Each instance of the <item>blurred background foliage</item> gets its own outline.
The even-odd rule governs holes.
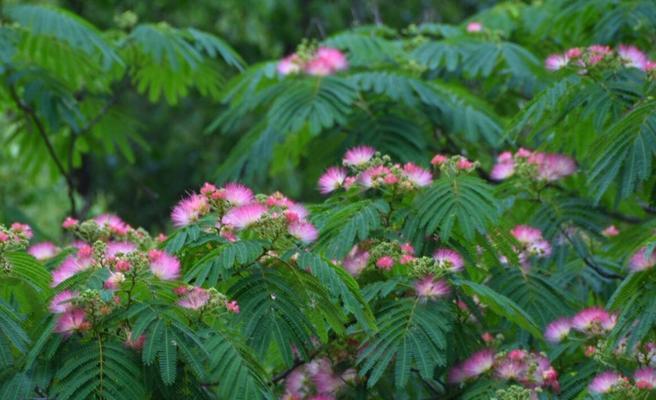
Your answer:
[[[173,106],[162,99],[153,102],[125,82],[114,82],[111,112],[117,115],[114,125],[105,128],[116,133],[130,135],[128,157],[119,150],[99,151],[93,145],[83,144],[79,150],[80,159],[74,172],[79,213],[90,214],[110,210],[119,214],[132,224],[159,230],[167,226],[170,207],[188,190],[216,177],[216,171],[235,142],[235,137],[203,133],[216,116],[219,104],[215,96],[205,96],[195,90],[190,91]],[[229,43],[248,64],[278,58],[293,51],[299,42],[306,37],[320,40],[334,33],[357,26],[377,23],[400,29],[412,24],[427,22],[458,23],[470,15],[492,5],[496,1],[456,0],[435,1],[415,0],[400,2],[388,0],[342,0],[329,2],[318,0],[186,0],[123,1],[115,0],[23,1],[5,0],[2,18],[3,25],[14,23],[5,10],[13,5],[37,4],[60,7],[84,18],[109,37],[118,35],[116,31],[129,32],[135,24],[165,22],[177,28],[192,27],[214,34]],[[17,116],[7,111],[0,118],[0,221],[20,220],[31,223],[43,238],[56,238],[59,233],[59,222],[70,212],[65,181],[51,164],[44,152],[31,150],[20,141]],[[295,190],[302,199],[314,196],[314,187]],[[25,152],[34,151],[33,163],[27,166]],[[226,72],[226,77],[236,74],[237,69]],[[37,141],[31,145],[39,148],[44,146]],[[6,100],[5,92],[0,99]]]

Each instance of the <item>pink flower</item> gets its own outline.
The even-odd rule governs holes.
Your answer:
[[[515,237],[515,239],[521,243],[526,244],[530,244],[539,240],[542,240],[542,233],[540,229],[535,228],[528,225],[517,225],[511,230],[511,234]]]
[[[165,280],[169,280],[178,279],[180,272],[180,263],[178,259],[162,250],[153,249],[149,251],[148,255],[150,262],[150,269],[152,273],[160,279]]]
[[[577,48],[572,48],[567,50],[565,53],[566,58],[571,59],[573,59],[578,58],[582,56],[582,51],[580,48],[576,47]]]
[[[616,316],[607,312],[606,310],[596,307],[592,307],[581,311],[571,319],[571,325],[573,329],[584,333],[599,334],[612,330],[616,322]]]
[[[138,350],[142,349],[146,339],[146,335],[140,335],[137,339],[133,340],[130,332],[128,332],[128,334],[125,340],[124,344],[125,346],[134,350]]]
[[[471,170],[475,167],[474,163],[467,159],[463,157],[462,157],[457,161],[456,166],[456,168],[460,170],[467,170],[467,171]]]
[[[450,292],[450,288],[446,282],[442,279],[436,280],[430,275],[429,275],[415,282],[415,291],[417,295],[420,299],[427,300],[433,300],[447,296]]]
[[[571,327],[570,320],[567,318],[561,318],[552,322],[546,327],[544,336],[546,340],[552,343],[557,343],[564,339],[569,334]]]
[[[71,229],[77,226],[79,222],[78,220],[71,217],[66,217],[62,224],[62,228],[67,229]]]
[[[311,223],[307,222],[294,222],[288,226],[288,230],[289,234],[290,234],[304,243],[308,244],[315,241],[318,237],[319,233],[317,229]]]
[[[0,230],[0,243],[5,242],[9,240],[9,235],[4,232],[1,232]]]
[[[602,45],[590,45],[587,50],[588,54],[587,61],[589,65],[594,65],[598,63],[603,60],[606,56],[612,53],[612,49],[608,46]]]
[[[652,250],[647,258],[647,247],[643,247],[635,253],[631,258],[629,262],[629,267],[631,271],[637,272],[646,270],[650,269],[656,265],[656,249]]]
[[[184,308],[195,310],[197,310],[205,306],[209,302],[210,298],[210,293],[205,289],[198,287],[194,287],[194,288],[186,292],[183,298],[178,301],[178,305]]]
[[[294,204],[293,202],[281,193],[278,191],[267,197],[266,202],[267,207],[282,207],[286,208]]]
[[[131,253],[137,250],[137,245],[131,242],[123,241],[117,242],[119,241],[112,241],[107,243],[105,256],[109,258],[114,257],[120,254],[126,255]]]
[[[601,232],[603,236],[608,237],[613,237],[619,235],[620,231],[613,225],[611,225],[607,227]]]
[[[90,323],[86,319],[86,314],[84,310],[80,309],[71,309],[61,314],[56,324],[54,331],[62,334],[69,335],[75,331],[82,331],[90,328]]]
[[[183,227],[193,223],[209,211],[209,202],[206,196],[198,194],[192,194],[178,203],[173,209],[171,214],[171,218],[175,227]]]
[[[302,205],[297,203],[293,203],[288,205],[285,213],[286,217],[295,216],[294,221],[302,221],[306,219],[309,214],[308,210]]]
[[[235,206],[240,206],[245,205],[251,203],[254,199],[253,193],[251,189],[241,184],[237,183],[227,183],[223,189],[224,195],[224,199],[228,201]]]
[[[30,239],[33,237],[33,233],[31,228],[29,225],[16,222],[11,225],[10,230],[16,234],[22,234],[26,239]]]
[[[342,263],[344,268],[352,275],[357,275],[367,266],[369,259],[369,252],[362,250],[356,244],[350,251],[345,258]]]
[[[129,227],[122,219],[115,215],[111,214],[103,214],[98,216],[93,220],[102,228],[107,228],[113,233],[117,235],[124,235],[128,233]]]
[[[297,73],[301,71],[301,61],[297,54],[294,53],[284,58],[278,63],[277,68],[278,73],[284,76],[290,74]]]
[[[312,58],[305,66],[305,72],[310,75],[317,76],[326,76],[331,75],[334,71],[329,62],[321,58]]]
[[[628,45],[619,45],[617,50],[618,54],[622,60],[626,65],[630,67],[634,67],[641,70],[645,70],[647,65],[648,59],[647,55],[643,52],[634,46]]]
[[[115,269],[118,271],[122,272],[126,272],[132,269],[132,266],[129,261],[125,260],[118,260],[115,265]]]
[[[643,368],[636,370],[634,374],[634,379],[636,386],[640,389],[646,390],[650,390],[656,387],[656,369],[648,367],[643,367]]]
[[[588,387],[589,391],[593,393],[599,394],[603,394],[607,393],[612,390],[612,388],[623,380],[623,377],[619,373],[612,371],[606,371],[596,376],[590,383]]]
[[[200,191],[201,194],[206,196],[210,196],[214,193],[218,191],[218,189],[214,184],[207,182],[205,182],[201,188]]]
[[[319,179],[318,183],[320,192],[323,194],[329,193],[342,187],[347,176],[347,172],[343,168],[335,167],[329,167],[326,171]]]
[[[57,247],[53,243],[49,242],[42,242],[33,245],[28,248],[27,252],[38,260],[43,260],[51,258],[57,255],[59,251]]]
[[[463,382],[468,378],[461,365],[454,367],[450,369],[448,374],[447,381],[452,384],[455,384]]]
[[[113,290],[118,289],[121,283],[125,281],[125,277],[123,273],[119,272],[111,272],[109,277],[108,278],[104,283],[104,288],[107,289]]]
[[[481,32],[483,28],[483,25],[479,22],[474,21],[467,24],[466,28],[467,32],[472,33]]]
[[[650,60],[648,62],[647,60],[645,67],[645,71],[652,71],[656,69],[656,61]]]
[[[394,260],[389,256],[383,256],[376,261],[376,266],[381,269],[388,270],[392,268],[394,264]]]
[[[528,160],[529,163],[537,164],[538,170],[538,179],[549,181],[554,181],[571,175],[576,172],[577,168],[576,162],[571,158],[565,155],[549,153],[543,153],[535,152]]]
[[[396,177],[394,177],[392,171],[388,168],[384,166],[380,165],[380,166],[371,167],[362,172],[359,176],[360,183],[366,188],[370,188],[375,185],[386,184],[391,184],[396,181]],[[395,178],[390,181],[390,177]]]
[[[345,55],[340,50],[332,48],[324,47],[320,47],[315,54],[315,58],[323,60],[324,63],[328,65],[332,72],[340,71],[344,70],[348,68],[348,62]]]
[[[417,187],[424,187],[430,185],[432,182],[432,175],[429,171],[422,168],[412,163],[406,163],[403,167],[403,175],[409,180]]]
[[[490,349],[485,349],[480,351],[473,354],[461,364],[462,371],[466,379],[475,377],[484,373],[490,370],[493,366],[495,357],[494,352]]]
[[[448,161],[448,157],[439,153],[432,158],[431,163],[432,165],[439,166],[443,164]]]
[[[86,255],[86,251],[78,251],[78,255],[76,256],[71,255],[64,259],[62,263],[56,269],[52,271],[52,282],[51,286],[55,287],[64,281],[70,278],[79,272],[87,269],[92,265],[93,261],[90,255]]]
[[[349,149],[345,154],[343,161],[344,166],[360,166],[366,164],[373,157],[375,153],[375,149],[371,147],[365,146],[360,146]]]
[[[409,243],[404,243],[400,245],[400,247],[402,252],[409,255],[414,255],[415,251],[414,247]]]
[[[237,314],[240,312],[240,308],[236,300],[231,300],[233,301],[226,302],[226,309],[230,312]]]
[[[545,61],[545,65],[546,69],[554,71],[560,69],[568,65],[569,60],[567,56],[560,54],[553,54],[548,56]]]
[[[239,229],[243,229],[257,222],[267,211],[267,207],[259,203],[251,203],[230,209],[222,218],[222,223],[233,226]]]
[[[74,306],[71,301],[72,300],[77,297],[78,293],[73,291],[65,290],[55,295],[51,301],[49,307],[50,312],[57,314],[64,313],[74,308]]]
[[[510,379],[518,380],[526,375],[528,367],[527,363],[522,360],[513,359],[509,357],[501,360],[495,369],[495,374],[498,378],[506,380],[512,380]]]
[[[434,252],[433,257],[436,262],[442,267],[447,269],[453,272],[458,272],[462,270],[464,266],[464,260],[460,254],[456,251],[451,249],[445,248],[440,248]]]
[[[512,154],[512,153],[507,151],[500,154],[497,158],[497,163],[493,167],[490,173],[490,178],[497,181],[503,180],[513,175],[515,171],[515,165]]]

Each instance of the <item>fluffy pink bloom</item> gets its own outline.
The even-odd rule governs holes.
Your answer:
[[[245,205],[251,203],[254,199],[253,193],[251,189],[241,184],[237,183],[227,183],[223,189],[224,197],[225,200],[229,201],[232,205],[237,206]]]
[[[604,394],[612,390],[612,388],[623,380],[623,377],[619,373],[612,371],[607,371],[595,376],[588,386],[589,391],[593,393],[600,394]]]
[[[541,230],[537,228],[532,227],[528,225],[517,225],[511,230],[511,234],[521,243],[525,244],[529,244],[537,241],[543,239]]]
[[[163,280],[169,280],[178,279],[180,272],[180,263],[178,259],[162,250],[153,249],[149,251],[148,255],[150,262],[150,269],[153,274],[154,275]]]
[[[497,163],[495,164],[490,172],[490,178],[497,181],[503,180],[513,175],[515,171],[515,164],[513,158],[512,153],[507,151],[500,154],[497,158]]]
[[[648,60],[645,66],[645,71],[652,71],[656,69],[656,61],[652,60]]]
[[[367,163],[373,157],[375,153],[375,149],[371,147],[365,146],[360,146],[349,149],[345,154],[343,160],[343,164],[347,166],[359,166]]]
[[[120,254],[124,254],[126,255],[131,253],[137,250],[137,245],[131,242],[123,241],[112,241],[107,243],[106,250],[106,257],[110,258],[115,257]]]
[[[491,369],[494,363],[495,357],[494,352],[490,349],[485,349],[475,353],[462,363],[462,368],[463,372],[467,378],[475,377],[484,373]]]
[[[603,236],[608,237],[612,237],[617,236],[620,232],[617,227],[613,226],[615,225],[611,225],[607,227],[601,232]]]
[[[278,191],[268,196],[265,202],[268,207],[288,207],[294,204],[291,200],[282,194],[282,193]]]
[[[124,343],[125,346],[134,350],[138,350],[142,349],[146,339],[146,335],[141,335],[136,339],[133,340],[132,337],[131,333],[128,333]]]
[[[71,229],[77,226],[79,222],[78,220],[71,217],[66,217],[62,224],[62,228],[67,229]]]
[[[469,23],[468,23],[466,27],[467,32],[472,33],[474,33],[482,31],[483,27],[483,25],[479,22],[474,21]]]
[[[115,269],[120,272],[126,272],[132,269],[132,266],[130,262],[122,259],[123,260],[118,260],[115,265]]]
[[[226,302],[226,309],[230,312],[237,314],[240,312],[240,308],[236,300],[231,300],[233,301]]]
[[[413,255],[414,255],[415,251],[414,247],[409,243],[404,243],[400,245],[401,251],[406,254]]]
[[[612,330],[616,322],[616,316],[607,312],[606,310],[597,307],[593,307],[582,310],[571,319],[571,325],[573,329],[585,333],[600,334]]]
[[[201,194],[206,196],[210,196],[218,191],[218,189],[214,184],[207,182],[205,182],[201,188],[200,191]]]
[[[553,71],[558,70],[568,65],[569,60],[566,55],[560,54],[552,54],[546,58],[545,63],[545,68]]]
[[[518,380],[526,375],[528,367],[528,364],[522,360],[514,359],[509,357],[501,360],[498,364],[495,369],[495,374],[498,378],[506,380]]]
[[[286,210],[285,213],[286,216],[294,215],[296,216],[295,221],[302,221],[306,219],[309,214],[309,212],[303,205],[295,203],[291,203],[293,204],[288,205]]]
[[[206,196],[194,193],[181,201],[174,207],[171,214],[171,218],[175,227],[183,227],[193,223],[209,211],[209,202]]]
[[[124,235],[128,233],[129,227],[121,218],[115,215],[111,214],[103,214],[94,218],[94,220],[100,227],[109,229],[113,233],[117,235]]]
[[[650,390],[656,387],[656,369],[648,367],[644,367],[635,371],[634,376],[634,380],[636,385],[639,389]]]
[[[356,244],[350,251],[347,255],[343,261],[343,267],[352,275],[357,275],[367,266],[369,259],[369,252],[362,250]]]
[[[448,161],[448,157],[444,155],[440,154],[436,154],[431,160],[431,164],[437,166],[439,166],[443,164],[447,161]]]
[[[402,171],[404,176],[413,183],[416,187],[424,187],[430,185],[432,182],[432,174],[427,170],[416,165],[412,163],[406,163],[403,167]]]
[[[222,218],[222,223],[233,226],[239,229],[243,229],[257,222],[267,212],[267,208],[265,205],[258,203],[252,203],[230,209]]]
[[[210,293],[205,289],[198,287],[194,287],[194,288],[186,292],[183,298],[178,301],[178,305],[184,308],[195,310],[197,310],[205,306],[209,301],[210,297]]]
[[[557,343],[564,339],[569,333],[571,328],[570,320],[567,318],[561,318],[552,322],[546,327],[544,335],[546,340],[553,343]]]
[[[108,278],[104,283],[104,288],[113,290],[118,289],[121,283],[125,281],[125,277],[123,273],[119,272],[111,272],[109,277]]]
[[[537,164],[538,170],[538,178],[547,181],[554,181],[571,175],[576,172],[577,168],[576,161],[567,156],[553,153],[543,153],[535,152],[528,160],[529,163]]]
[[[656,265],[656,249],[652,250],[647,258],[647,247],[643,247],[634,254],[631,258],[629,262],[629,266],[630,270],[636,272],[645,270],[650,269]]]
[[[367,188],[373,187],[376,184],[390,184],[395,183],[395,179],[390,180],[389,178],[395,178],[391,170],[384,166],[380,165],[380,166],[371,167],[362,172],[359,176],[359,180],[362,185]]]
[[[617,52],[620,57],[625,64],[630,67],[634,67],[642,70],[646,69],[648,58],[646,54],[634,46],[628,45],[619,45]]]
[[[340,71],[344,70],[348,68],[348,62],[346,56],[340,50],[332,48],[324,47],[320,47],[317,51],[315,55],[315,59],[321,59],[324,63],[328,65],[332,72]]]
[[[28,248],[27,252],[38,260],[43,260],[51,258],[57,255],[59,251],[57,247],[53,243],[49,242],[42,242],[33,245]]]
[[[388,256],[384,256],[379,258],[376,262],[376,266],[381,269],[388,270],[392,268],[394,264],[394,261],[392,257]]]
[[[573,59],[578,58],[582,56],[582,50],[579,48],[578,47],[569,49],[565,52],[565,56],[569,59]]]
[[[288,233],[307,244],[313,242],[317,239],[319,234],[318,230],[314,226],[314,225],[308,222],[304,222],[303,221],[291,223],[288,227]]]
[[[49,307],[50,312],[58,314],[66,312],[74,308],[71,300],[77,297],[77,292],[66,290],[55,295],[51,301]]]
[[[84,310],[80,309],[71,309],[61,314],[57,321],[54,331],[62,334],[69,335],[75,331],[80,331],[85,330],[90,328],[90,323],[86,319],[86,314]]]
[[[277,68],[278,73],[282,75],[286,75],[301,72],[302,63],[297,54],[292,54],[279,61]]]
[[[464,266],[464,260],[462,256],[456,251],[451,249],[445,248],[440,248],[435,251],[433,255],[434,260],[442,267],[444,267],[453,272],[458,272],[462,270]]]
[[[310,75],[317,76],[324,76],[331,75],[334,71],[330,64],[327,60],[320,58],[314,58],[310,60],[305,64],[305,72]]]
[[[52,272],[52,287],[56,287],[57,285],[73,276],[79,272],[85,270],[90,267],[93,262],[93,259],[83,251],[78,251],[78,255],[76,256],[71,255],[64,259],[62,263],[54,270]]]
[[[463,157],[462,157],[457,161],[456,166],[456,168],[460,170],[471,170],[475,167],[474,163],[467,159]]]
[[[612,49],[608,46],[602,45],[590,45],[587,50],[587,63],[591,65],[595,65],[604,59],[608,55],[612,53]]]
[[[450,288],[446,282],[442,279],[436,280],[430,275],[429,275],[415,282],[415,291],[418,297],[422,299],[428,300],[433,300],[439,298],[447,296],[450,292]]]
[[[460,383],[464,381],[468,378],[462,367],[462,365],[458,365],[450,369],[448,373],[447,380],[449,383],[454,384]]]
[[[326,194],[338,189],[338,188],[342,187],[347,176],[347,172],[343,168],[335,167],[329,167],[326,171],[319,179],[318,183],[320,192],[323,194]]]
[[[5,242],[9,240],[9,235],[4,232],[0,232],[0,243]]]
[[[33,233],[31,228],[29,225],[16,222],[11,224],[10,230],[16,234],[22,234],[25,238],[30,239],[33,237]]]

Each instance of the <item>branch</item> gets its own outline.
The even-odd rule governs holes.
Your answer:
[[[565,230],[559,227],[561,233],[567,240],[572,246],[575,250],[577,254],[587,266],[594,270],[597,274],[605,278],[610,279],[623,280],[624,276],[610,272],[605,271],[605,270],[597,265],[592,258],[585,254],[582,254],[578,247],[573,240]]]
[[[45,145],[50,156],[54,162],[57,168],[66,181],[71,212],[71,215],[75,216],[77,214],[75,198],[75,185],[71,177],[64,168],[63,164],[57,155],[55,150],[51,142],[48,137],[45,127],[33,109],[29,106],[21,101],[13,85],[9,85],[9,92],[11,97],[18,108],[23,111],[27,118],[31,120],[34,124]]]

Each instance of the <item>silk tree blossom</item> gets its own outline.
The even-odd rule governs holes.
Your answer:
[[[252,203],[230,209],[222,218],[222,223],[228,225],[232,226],[238,229],[243,229],[259,221],[264,216],[267,211],[267,207],[265,205],[258,203]]]
[[[551,54],[546,58],[545,63],[545,68],[549,70],[554,71],[559,70],[567,66],[569,62],[569,58],[563,54]]]
[[[614,371],[607,371],[597,375],[589,384],[588,389],[591,393],[600,394],[604,394],[609,392],[616,386],[624,382],[624,377],[618,373]]]
[[[55,314],[59,314],[64,313],[74,308],[72,301],[74,299],[78,296],[78,293],[70,290],[65,290],[55,295],[51,301],[49,307],[50,312]]]
[[[103,214],[94,218],[94,220],[101,228],[105,228],[109,230],[113,233],[117,235],[123,235],[127,234],[130,228],[128,224],[124,222],[121,218],[113,214]]]
[[[635,382],[636,387],[642,390],[653,390],[656,386],[656,369],[649,367],[644,367],[635,371],[633,378]]]
[[[149,267],[152,273],[160,279],[165,280],[173,280],[178,278],[180,274],[180,263],[178,259],[162,250],[153,249],[149,251],[148,256],[150,263]]]
[[[78,226],[79,222],[78,220],[71,217],[66,217],[62,224],[62,228],[65,229],[72,229]]]
[[[495,359],[495,353],[490,349],[484,349],[473,354],[467,359],[453,368],[450,372],[448,380],[452,383],[459,383],[471,378],[476,377],[488,371],[493,367]]]
[[[291,216],[295,216],[290,220],[295,221],[304,221],[309,215],[309,211],[302,205],[297,203],[293,203],[288,205],[286,210],[285,215],[289,220]]]
[[[653,268],[656,264],[656,248],[653,249],[652,248],[648,255],[648,247],[644,246],[639,250],[630,258],[629,265],[629,269],[634,272],[644,271]]]
[[[475,21],[471,21],[473,22],[468,23],[466,27],[467,32],[472,33],[482,32],[483,26],[480,22]]]
[[[528,225],[517,225],[510,231],[514,238],[523,245],[528,254],[524,253],[524,251],[520,252],[520,259],[525,259],[530,255],[535,255],[539,257],[546,257],[550,255],[552,250],[550,243],[543,238],[541,230]]]
[[[428,275],[423,278],[415,282],[415,290],[417,297],[423,300],[433,300],[444,297],[448,296],[450,292],[450,288],[446,281],[442,279],[436,280],[432,275]]]
[[[254,202],[254,196],[252,190],[246,186],[238,183],[229,183],[224,186],[223,191],[223,198],[228,201],[235,206],[240,206],[248,204]]]
[[[394,261],[392,257],[388,256],[383,256],[378,259],[375,264],[379,269],[388,270],[392,268],[394,264]]]
[[[552,182],[564,178],[573,174],[577,171],[577,166],[575,160],[569,157],[561,154],[535,152],[528,160],[529,163],[537,165],[537,178],[541,180]]]
[[[609,238],[617,236],[620,232],[618,228],[614,225],[611,225],[607,227],[600,233],[604,236]]]
[[[107,289],[114,290],[118,289],[121,283],[125,281],[125,277],[123,273],[121,272],[111,272],[109,277],[108,278],[104,283],[104,288]]]
[[[299,56],[294,53],[282,59],[277,65],[277,70],[282,76],[286,75],[293,74],[301,72],[303,63]]]
[[[55,256],[59,253],[59,249],[53,243],[49,242],[43,242],[32,245],[28,248],[27,252],[31,255],[38,260],[45,260],[51,258]]]
[[[348,62],[346,57],[344,53],[339,50],[334,48],[324,47],[320,47],[315,54],[315,59],[320,59],[323,63],[328,65],[331,73],[348,69]]]
[[[126,255],[135,252],[137,249],[137,245],[131,242],[123,241],[112,241],[107,243],[106,250],[105,254],[107,258],[115,257],[120,254]]]
[[[440,248],[435,251],[433,255],[434,260],[442,267],[452,272],[458,272],[462,270],[464,266],[464,260],[462,256],[456,251],[451,249],[445,248]]]
[[[557,343],[563,340],[570,333],[571,327],[571,323],[569,318],[560,318],[548,324],[545,330],[544,336],[547,341],[553,343]]]
[[[77,255],[71,255],[65,258],[59,266],[51,272],[52,278],[51,286],[55,287],[64,281],[70,278],[78,273],[87,269],[92,265],[93,261],[90,252],[91,248],[88,246],[80,248]]]
[[[135,350],[140,350],[142,349],[144,344],[145,344],[146,336],[141,334],[138,338],[134,339],[133,339],[131,334],[129,331],[124,342],[124,345],[128,348]]]
[[[327,194],[336,190],[343,186],[346,178],[347,178],[347,173],[345,169],[337,167],[329,167],[326,171],[319,179],[318,183],[320,192],[323,194]]]
[[[320,47],[315,51],[307,59],[295,53],[283,58],[277,65],[277,69],[278,73],[284,76],[303,72],[309,75],[320,76],[325,76],[330,75],[348,68],[348,62],[344,53],[337,49],[326,47]]]
[[[641,70],[646,70],[647,64],[649,61],[647,55],[636,47],[631,45],[618,45],[617,52],[622,61],[629,67],[634,67]]]
[[[59,316],[54,329],[55,332],[63,334],[67,337],[76,331],[83,331],[88,329],[92,326],[90,324],[86,319],[86,313],[83,309],[75,308],[66,311]]]
[[[225,303],[226,307],[227,310],[235,314],[239,314],[240,310],[240,308],[237,301],[236,300],[232,300]]]
[[[599,335],[612,330],[616,324],[617,316],[614,314],[609,313],[604,309],[597,307],[593,307],[582,310],[571,319],[571,327],[577,331],[588,334]]]
[[[351,275],[356,276],[368,265],[370,255],[368,251],[364,250],[356,244],[349,252],[345,258],[342,263],[343,266]]]
[[[365,164],[371,160],[374,155],[376,151],[374,148],[367,146],[359,146],[349,149],[345,154],[343,160],[343,165],[348,166],[360,166]]]
[[[369,168],[362,172],[359,176],[359,180],[360,184],[366,188],[370,188],[375,186],[386,185],[390,185],[396,183],[398,179],[389,168],[385,166],[380,165],[373,167]]]
[[[15,234],[23,237],[27,239],[32,239],[33,235],[32,229],[29,225],[16,222],[13,222],[10,227],[10,231]]]
[[[490,172],[490,178],[496,181],[500,181],[508,178],[512,176],[515,172],[515,164],[512,153],[507,151],[500,154],[497,158],[497,163],[495,164]]]
[[[318,237],[319,233],[315,226],[308,222],[300,221],[289,224],[288,229],[289,234],[300,240],[302,243],[308,244],[314,242]]]
[[[195,287],[186,292],[182,298],[177,302],[181,307],[194,310],[198,310],[207,305],[210,299],[210,293],[205,289],[199,287]]]
[[[447,162],[449,158],[450,157],[440,154],[436,154],[431,160],[431,164],[435,166],[439,166]]]
[[[432,174],[427,170],[416,165],[412,163],[406,163],[403,167],[402,174],[417,187],[422,187],[429,186],[432,182]]]
[[[204,215],[209,212],[209,202],[207,197],[200,194],[194,193],[179,202],[173,209],[171,214],[171,218],[175,227],[182,227],[187,226],[195,222]]]

